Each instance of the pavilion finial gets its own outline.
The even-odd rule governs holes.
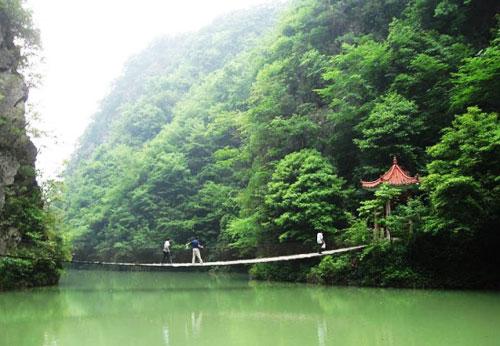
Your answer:
[[[393,164],[396,165],[397,165],[397,159],[395,155],[393,157]]]

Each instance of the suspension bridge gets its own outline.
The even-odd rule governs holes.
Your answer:
[[[316,252],[312,253],[298,254],[272,257],[268,257],[248,259],[244,259],[224,261],[218,261],[198,263],[146,263],[124,262],[87,261],[75,260],[69,262],[79,264],[89,264],[98,265],[132,267],[170,267],[174,268],[189,267],[204,267],[221,266],[242,265],[262,263],[277,262],[297,260],[306,259],[349,252],[359,250],[367,246],[365,245],[360,245],[358,246],[348,247],[344,248],[324,251],[321,253]]]

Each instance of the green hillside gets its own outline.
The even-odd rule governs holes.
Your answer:
[[[500,5],[494,0],[296,0],[285,6],[265,6],[228,15],[198,32],[159,40],[129,61],[85,133],[65,173],[66,190],[62,207],[73,240],[75,258],[117,260],[159,260],[162,240],[171,236],[179,252],[191,236],[198,235],[213,258],[254,256],[315,249],[315,233],[323,230],[330,248],[362,243],[370,245],[360,253],[293,265],[269,264],[252,267],[251,273],[257,278],[384,286],[449,287],[497,287],[500,235],[496,229],[500,212],[499,159],[500,34],[497,17]],[[360,180],[375,180],[391,166],[393,155],[411,175],[418,173],[423,182],[405,190],[384,185],[375,192],[361,189]],[[378,225],[390,231],[392,241],[373,235],[374,214]],[[393,212],[384,217],[383,207],[391,199]]]

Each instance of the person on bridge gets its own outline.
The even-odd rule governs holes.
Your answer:
[[[198,258],[199,262],[199,263],[203,263],[203,261],[201,257],[200,251],[203,247],[200,243],[196,236],[194,237],[189,244],[191,245],[192,251],[192,261],[193,265],[195,263],[195,259]]]
[[[324,239],[323,233],[320,230],[317,234],[317,243],[319,247],[319,254],[321,254],[323,250],[327,249],[326,248],[326,243]]]
[[[165,260],[165,258],[169,258],[168,259],[171,265],[172,264],[171,251],[170,253],[171,242],[170,238],[167,238],[163,246],[163,258],[161,262],[162,264]]]

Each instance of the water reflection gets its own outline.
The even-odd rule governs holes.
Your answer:
[[[167,324],[166,323],[163,327],[163,335],[164,345],[166,346],[170,346],[170,334],[169,329]]]
[[[318,342],[318,346],[326,346],[327,332],[327,324],[325,320],[324,319],[320,321],[319,320],[317,326]]]
[[[494,345],[500,337],[500,298],[498,294],[457,292],[339,288],[248,281],[246,277],[187,273],[163,273],[70,271],[58,288],[40,289],[0,294],[0,345],[163,345],[167,346],[188,345],[319,345],[421,345],[423,339],[426,345],[474,345]]]
[[[191,312],[191,335],[195,337],[195,338],[199,336],[200,335],[202,322],[203,313],[201,311],[199,312]]]
[[[55,340],[55,335],[50,335],[47,331],[46,333],[45,331],[44,338],[43,346],[57,346],[58,344],[56,338]]]

